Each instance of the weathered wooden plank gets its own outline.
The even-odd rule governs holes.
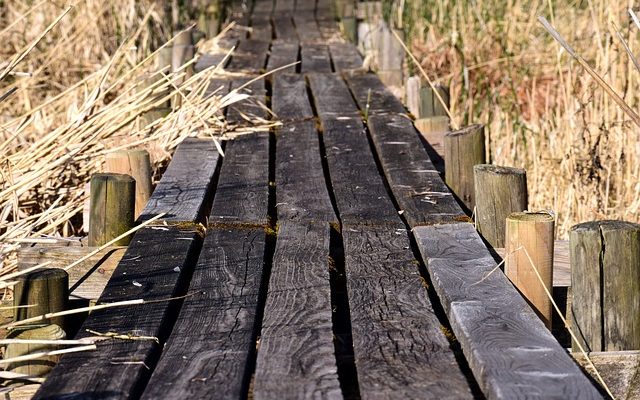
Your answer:
[[[276,38],[280,40],[289,41],[298,41],[298,35],[295,27],[293,23],[293,19],[290,13],[284,12],[282,13],[277,13],[274,17],[274,29]]]
[[[222,398],[237,399],[246,395],[250,378],[247,374],[247,363],[256,347],[254,334],[265,247],[265,233],[262,228],[229,228],[217,227],[208,233],[198,262],[195,268],[189,289],[191,296],[186,298],[171,335],[167,341],[164,351],[142,397],[144,399],[171,398]]]
[[[270,278],[262,325],[253,391],[254,399],[290,398],[342,398],[333,343],[331,291],[329,275],[329,225],[325,223],[299,225],[296,221],[279,224],[278,236]]]
[[[276,3],[274,9],[274,14],[277,15],[283,13],[292,13],[295,9],[295,0],[276,0]]]
[[[187,138],[179,145],[174,154],[172,160],[157,186],[138,220],[145,221],[161,213],[167,213],[159,221],[174,223],[199,221],[204,217],[202,213],[207,197],[213,189],[212,182],[219,158],[219,154],[212,139],[203,139]]]
[[[536,397],[549,398],[560,396],[564,398],[598,399],[603,397],[546,328],[500,270],[496,270],[496,264],[471,223],[418,227],[413,230],[433,283],[453,329],[479,385],[488,398],[512,399]]]
[[[430,303],[423,279],[413,256],[405,229],[362,228],[346,223],[343,228],[347,280],[355,359],[362,398],[410,398],[457,399],[472,398],[469,385],[457,362]]]
[[[215,224],[237,224],[263,226],[267,224],[269,176],[269,134],[264,132],[259,132],[239,136],[227,143],[219,180],[209,222]]]
[[[321,43],[323,42],[322,36],[314,16],[313,11],[309,12],[302,12],[296,11],[293,17],[299,39],[302,44]]]
[[[377,166],[370,148],[367,136],[360,119],[334,119],[321,117],[324,143],[332,186],[336,201],[339,214],[343,224],[383,224],[393,227],[404,227],[395,208],[387,193],[382,177],[378,173]]]
[[[277,68],[297,62],[299,53],[299,45],[297,41],[292,41],[276,39],[272,43],[267,67],[267,71],[271,71]],[[274,74],[277,75],[283,73],[295,73],[296,69],[296,65],[292,66]]]
[[[250,38],[263,41],[269,41],[272,37],[272,28],[270,18],[270,12],[265,14],[256,14],[255,9],[252,17]]]
[[[271,0],[257,0],[254,4],[252,16],[252,20],[259,18],[264,18],[266,15],[267,21],[271,14],[274,7],[274,2]]]
[[[318,135],[314,120],[287,124],[277,132],[276,157],[276,206],[279,221],[314,221],[332,223],[338,223],[331,203],[323,172]]]
[[[406,110],[400,100],[396,98],[380,80],[376,74],[363,72],[355,72],[351,74],[346,74],[345,78],[361,110],[367,110],[367,116],[378,114],[397,113],[406,113]]]
[[[124,255],[126,247],[108,247],[83,262],[68,270],[70,298],[75,299],[95,300],[99,298],[120,261]],[[49,268],[64,268],[79,260],[98,248],[92,247],[68,246],[35,246],[22,248],[18,251],[18,269],[23,270],[47,262]]]
[[[342,39],[342,35],[339,28],[338,24],[334,18],[329,18],[328,14],[333,13],[330,11],[322,11],[317,17],[318,28],[320,32],[322,37],[325,41],[329,40],[333,41]],[[320,13],[320,10],[316,11]]]
[[[306,83],[304,77],[299,74],[286,74],[278,74],[273,78],[272,97],[272,109],[275,114],[277,119],[283,122],[292,121],[298,121],[312,118],[314,117],[307,91]]]
[[[363,67],[363,60],[355,44],[344,42],[329,43],[329,48],[334,68],[338,72],[361,68]]]
[[[183,294],[186,286],[185,280],[197,257],[201,239],[196,231],[179,229],[175,227],[153,227],[141,229],[137,232],[99,300],[99,303],[142,299],[155,302],[94,311],[86,319],[76,338],[95,335],[87,330],[103,333],[113,332],[158,338],[158,342],[151,340],[130,340],[112,339],[99,342],[97,351],[66,354],[51,373],[36,395],[36,399],[73,398],[126,399],[137,398],[144,386],[146,379],[153,368],[175,318],[177,302],[162,301]]]
[[[264,69],[270,44],[270,37],[268,40],[260,39],[249,39],[241,40],[233,54],[231,59],[226,68],[227,70],[235,72],[243,72],[251,74],[258,74]]]
[[[332,116],[347,117],[356,117],[360,115],[358,110],[345,83],[338,74],[324,73],[308,73],[308,78],[313,96],[316,109],[320,117],[328,117]]]
[[[330,55],[327,46],[322,44],[310,44],[302,45],[301,52],[301,73],[316,72],[324,72],[328,73],[332,72]]]
[[[394,196],[410,226],[430,225],[435,223],[464,221],[468,221],[468,218],[442,180],[438,172],[431,162],[411,121],[406,114],[373,114],[367,120],[373,143]]]

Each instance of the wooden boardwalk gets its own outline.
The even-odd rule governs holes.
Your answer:
[[[98,351],[65,355],[36,394],[37,399],[326,398],[419,398],[442,399],[491,398],[597,399],[601,395],[499,270],[491,255],[432,164],[405,108],[374,75],[361,70],[362,59],[355,47],[342,39],[328,1],[257,0],[250,11],[240,4],[231,10],[231,19],[252,29],[233,29],[224,41],[237,47],[225,69],[252,75],[300,60],[300,64],[261,80],[251,87],[251,97],[268,105],[283,125],[275,130],[246,134],[224,144],[225,156],[221,158],[211,140],[191,139],[180,145],[141,218],[167,213],[160,222],[137,232],[99,302],[141,299],[158,302],[92,312],[77,337],[92,335],[87,330],[157,338],[136,340],[113,339],[98,343]],[[226,111],[230,123],[240,122],[244,113],[270,118],[260,106],[235,106]],[[202,57],[199,69],[222,58],[218,53]],[[215,84],[233,88],[247,80],[235,78]]]

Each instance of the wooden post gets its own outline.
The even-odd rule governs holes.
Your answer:
[[[548,328],[551,329],[552,316],[553,310],[551,301],[545,292],[545,286],[551,294],[553,289],[553,270],[554,236],[555,219],[551,214],[544,212],[531,213],[523,212],[511,213],[506,220],[505,274],[524,296]],[[542,284],[536,273],[536,270],[542,279]]]
[[[136,194],[135,203],[135,219],[139,216],[146,205],[150,197],[153,190],[152,185],[152,171],[149,153],[145,150],[141,149],[134,149],[132,150],[124,150],[106,154],[105,172],[129,175],[134,178]]]
[[[63,329],[59,325],[51,324],[52,325],[19,327],[11,331],[8,336],[9,339],[40,340],[62,340],[66,339],[66,335]],[[51,370],[59,360],[59,356],[48,356],[29,361],[15,362],[8,364],[6,369],[11,372],[23,374],[31,376],[43,376],[50,372]],[[60,347],[55,345],[38,343],[12,343],[7,346],[5,350],[4,358],[8,359],[39,352],[47,352],[59,349]]]
[[[381,19],[379,23],[379,28],[376,30],[377,34],[376,46],[377,46],[376,54],[378,55],[378,69],[377,73],[383,83],[388,86],[394,86],[401,87],[403,80],[403,72],[404,50],[395,38],[391,28]],[[400,37],[404,37],[404,32],[395,30]]]
[[[411,76],[406,79],[405,86],[405,103],[409,112],[413,115],[415,119],[420,119],[420,89],[421,81],[419,76]]]
[[[474,185],[476,206],[475,219],[478,230],[488,243],[495,248],[505,248],[505,220],[512,213],[526,211],[528,202],[526,180],[526,172],[522,169],[485,164],[474,166]]]
[[[69,277],[66,271],[56,268],[39,269],[27,274],[21,275],[16,279],[17,283],[14,287],[14,306],[16,306],[14,313],[14,319],[18,321],[37,316],[43,315],[49,313],[62,311],[66,309],[69,295]],[[42,322],[48,324],[52,323],[64,327],[64,317],[55,317]]]
[[[579,224],[570,229],[570,254],[573,301],[571,309],[572,328],[586,351],[640,350],[640,225],[621,221],[598,221]],[[579,351],[575,341],[572,346],[572,351]]]
[[[134,179],[128,175],[109,173],[111,174],[95,174],[91,180],[91,191],[90,222],[88,245],[97,247],[101,246],[118,236],[131,229],[134,225],[136,184]],[[117,246],[127,246],[130,240],[129,236],[113,244]]]
[[[469,210],[473,210],[475,206],[475,197],[474,190],[473,169],[474,165],[485,163],[485,146],[484,125],[472,125],[453,132],[445,133],[444,140],[445,182],[465,205]]]
[[[448,116],[441,102],[435,94],[433,89],[428,86],[426,87],[422,87],[420,91],[420,96],[419,117],[423,118],[435,116]],[[450,106],[450,101],[449,88],[442,85],[435,85],[435,87],[448,109]]]

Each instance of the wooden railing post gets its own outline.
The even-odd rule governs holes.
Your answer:
[[[176,73],[182,69],[183,65],[194,57],[193,35],[191,30],[186,30],[177,34],[174,40],[172,50],[173,50],[172,57],[172,72]],[[185,74],[184,80],[179,80],[175,83],[177,87],[185,80],[192,76],[193,72],[193,67],[191,66],[181,71]],[[179,107],[182,103],[182,96],[178,92],[172,101],[172,107],[175,109]]]
[[[48,268],[21,275],[16,279],[17,283],[14,287],[14,319],[18,321],[49,313],[62,311],[66,309],[69,296],[69,276],[65,270],[56,268]],[[64,321],[64,317],[56,317],[39,322],[43,324],[55,324],[61,327],[65,326]]]
[[[599,221],[578,224],[570,230],[570,245],[571,275],[573,299],[571,310],[572,328],[578,339],[586,351],[605,351],[636,350],[640,348],[640,225],[621,221]],[[575,341],[572,345],[572,351],[579,351]]]
[[[66,339],[66,335],[63,329],[59,325],[51,324],[52,325],[37,326],[19,327],[11,331],[7,338],[11,339],[36,340],[61,340]],[[60,356],[47,356],[33,360],[14,362],[7,365],[6,369],[9,371],[30,376],[43,376],[50,372],[57,362]],[[8,359],[40,352],[48,352],[59,349],[59,346],[50,344],[34,343],[11,343],[6,348],[4,358]]]
[[[528,202],[526,178],[526,172],[522,169],[485,164],[474,166],[475,218],[477,229],[489,244],[495,248],[505,248],[505,219],[512,213],[526,211]]]
[[[95,174],[91,180],[90,221],[88,245],[97,247],[101,246],[134,227],[136,182],[130,175],[109,173],[111,174]],[[127,246],[130,240],[130,236],[113,244],[117,246]]]
[[[135,189],[136,193],[135,200],[135,219],[139,216],[146,205],[152,193],[152,171],[149,153],[145,150],[141,149],[135,149],[131,150],[124,150],[106,154],[105,172],[129,175],[135,180]]]
[[[551,300],[548,296],[545,288],[552,294],[553,285],[553,266],[555,218],[551,214],[544,212],[529,213],[525,212],[511,213],[506,220],[505,274],[524,296],[548,328],[551,328],[553,308]]]
[[[445,181],[455,194],[466,206],[469,210],[473,210],[475,206],[474,179],[474,165],[485,163],[485,146],[484,125],[472,125],[444,135],[444,143]]]

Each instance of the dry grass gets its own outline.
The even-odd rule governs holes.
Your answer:
[[[224,95],[208,88],[208,81],[222,71],[212,68],[202,71],[185,80],[185,69],[193,65],[194,59],[178,72],[156,71],[157,47],[171,38],[163,28],[165,17],[161,8],[152,1],[117,0],[106,2],[95,0],[80,1],[65,15],[65,8],[51,1],[31,2],[15,0],[0,3],[0,37],[3,42],[0,59],[8,61],[0,66],[0,104],[0,213],[0,275],[15,267],[15,252],[23,238],[78,234],[82,227],[81,214],[83,202],[88,195],[83,189],[93,173],[100,172],[106,153],[135,146],[145,148],[151,153],[155,169],[159,170],[179,143],[188,136],[221,137],[228,129],[221,115],[222,107],[247,97],[235,91]],[[147,113],[177,95],[182,96],[182,107],[155,121],[144,118]],[[200,44],[210,50],[216,47],[216,39]],[[50,28],[46,28],[59,17],[61,22]]]
[[[563,237],[573,224],[588,220],[610,218],[639,221],[640,193],[640,145],[637,128],[616,102],[599,86],[589,74],[558,45],[537,20],[538,14],[546,17],[584,60],[603,78],[631,109],[637,111],[640,98],[638,87],[640,74],[627,54],[620,37],[624,39],[632,52],[638,48],[640,31],[631,22],[626,10],[634,5],[632,1],[613,2],[602,0],[569,1],[565,0],[481,0],[470,2],[458,0],[407,0],[404,15],[405,26],[411,28],[412,48],[429,74],[451,87],[452,111],[458,124],[486,123],[491,158],[494,163],[527,168],[531,209],[553,209],[557,215],[558,236]]]

